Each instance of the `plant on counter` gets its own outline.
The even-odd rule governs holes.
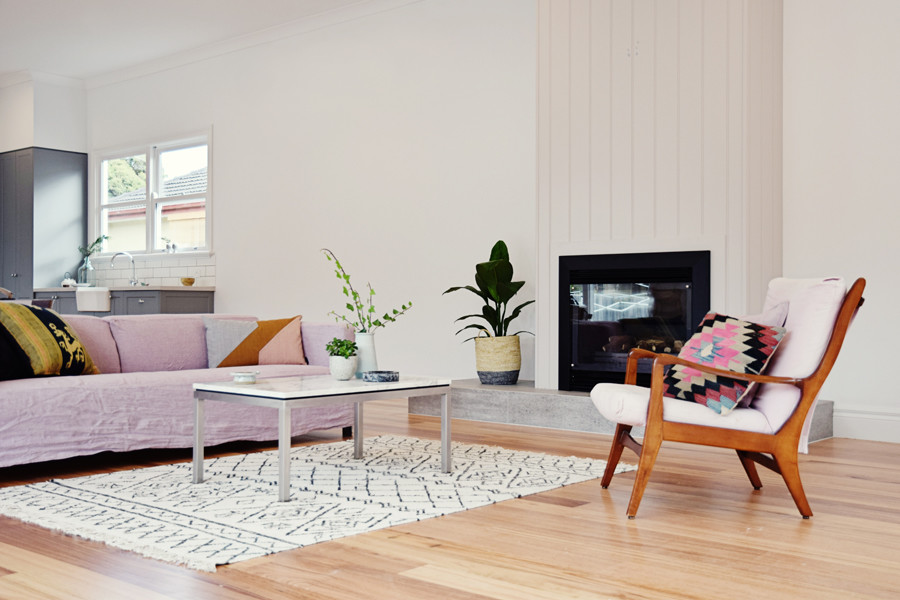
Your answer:
[[[109,239],[109,235],[101,235],[91,244],[87,247],[83,246],[79,246],[78,249],[81,254],[84,258],[88,258],[95,253],[100,251],[102,249],[102,245],[104,241]]]
[[[534,300],[526,301],[507,313],[508,302],[515,296],[525,283],[524,281],[512,281],[513,269],[506,244],[501,239],[493,246],[489,261],[476,264],[475,281],[477,288],[470,285],[452,287],[446,290],[444,294],[462,289],[469,290],[483,300],[482,313],[465,315],[455,320],[479,319],[484,321],[488,326],[478,323],[470,323],[456,332],[458,334],[468,329],[478,330],[478,334],[465,340],[468,341],[477,337],[500,337],[531,332],[521,331],[510,334],[509,327],[512,321],[519,316],[524,307],[534,302]]]
[[[345,358],[350,358],[351,356],[355,356],[358,348],[356,343],[352,340],[350,340],[336,337],[326,344],[326,350],[330,356],[337,356]]]
[[[365,302],[360,294],[355,290],[350,282],[350,278],[333,252],[328,249],[321,249],[329,262],[334,262],[336,277],[342,281],[342,292],[349,299],[345,306],[349,313],[349,317],[333,311],[327,313],[335,317],[336,322],[344,323],[359,333],[371,333],[375,330],[384,326],[388,323],[396,321],[397,317],[407,312],[413,306],[411,301],[402,305],[400,309],[394,309],[378,317],[374,304],[375,291],[370,283],[366,284],[368,291]]]

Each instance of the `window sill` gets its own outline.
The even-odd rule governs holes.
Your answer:
[[[133,257],[135,261],[144,261],[153,260],[163,262],[174,261],[184,258],[209,258],[215,255],[212,250],[193,250],[173,253],[159,252],[146,253],[148,252],[137,252],[129,251],[128,253]],[[111,259],[117,252],[104,252],[92,255],[92,260],[98,260]]]

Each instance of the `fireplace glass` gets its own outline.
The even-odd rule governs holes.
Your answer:
[[[571,257],[561,268],[561,293],[569,297],[560,299],[560,389],[588,391],[598,382],[623,382],[628,353],[635,347],[661,353],[678,354],[709,307],[708,253],[692,253],[647,254],[649,255],[605,255],[592,262],[590,257]],[[638,384],[649,384],[650,361],[640,361]],[[694,269],[699,254],[701,268]]]
[[[633,348],[641,348],[657,352],[677,354],[690,334],[688,307],[691,303],[691,282],[686,281],[668,283],[583,283],[570,285],[570,311],[572,370],[580,371],[624,372],[628,352]]]

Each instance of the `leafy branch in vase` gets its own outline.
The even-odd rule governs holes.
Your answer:
[[[336,277],[342,281],[342,292],[348,300],[345,306],[350,316],[331,311],[327,314],[335,317],[336,322],[344,323],[359,333],[370,333],[379,328],[384,327],[408,311],[412,305],[411,301],[401,305],[400,309],[393,309],[379,317],[374,306],[375,291],[370,283],[366,283],[367,290],[365,301],[360,293],[355,290],[350,281],[350,276],[345,270],[335,254],[330,249],[321,249],[328,261],[334,263]]]

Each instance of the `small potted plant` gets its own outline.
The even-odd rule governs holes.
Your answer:
[[[336,337],[326,344],[326,350],[329,355],[329,364],[331,375],[338,380],[350,380],[356,373],[358,360],[357,351],[357,345],[354,341]]]
[[[471,323],[458,330],[457,334],[469,329],[476,330],[477,334],[465,340],[474,339],[476,352],[476,367],[481,383],[509,385],[517,383],[521,362],[521,353],[518,333],[530,333],[522,331],[509,333],[510,324],[518,316],[524,307],[535,301],[530,299],[509,311],[507,305],[526,282],[513,280],[513,269],[506,244],[501,239],[493,246],[489,261],[476,264],[475,282],[477,287],[469,286],[450,287],[444,294],[463,289],[471,291],[485,302],[480,313],[465,315],[455,321],[474,319],[484,321]]]

